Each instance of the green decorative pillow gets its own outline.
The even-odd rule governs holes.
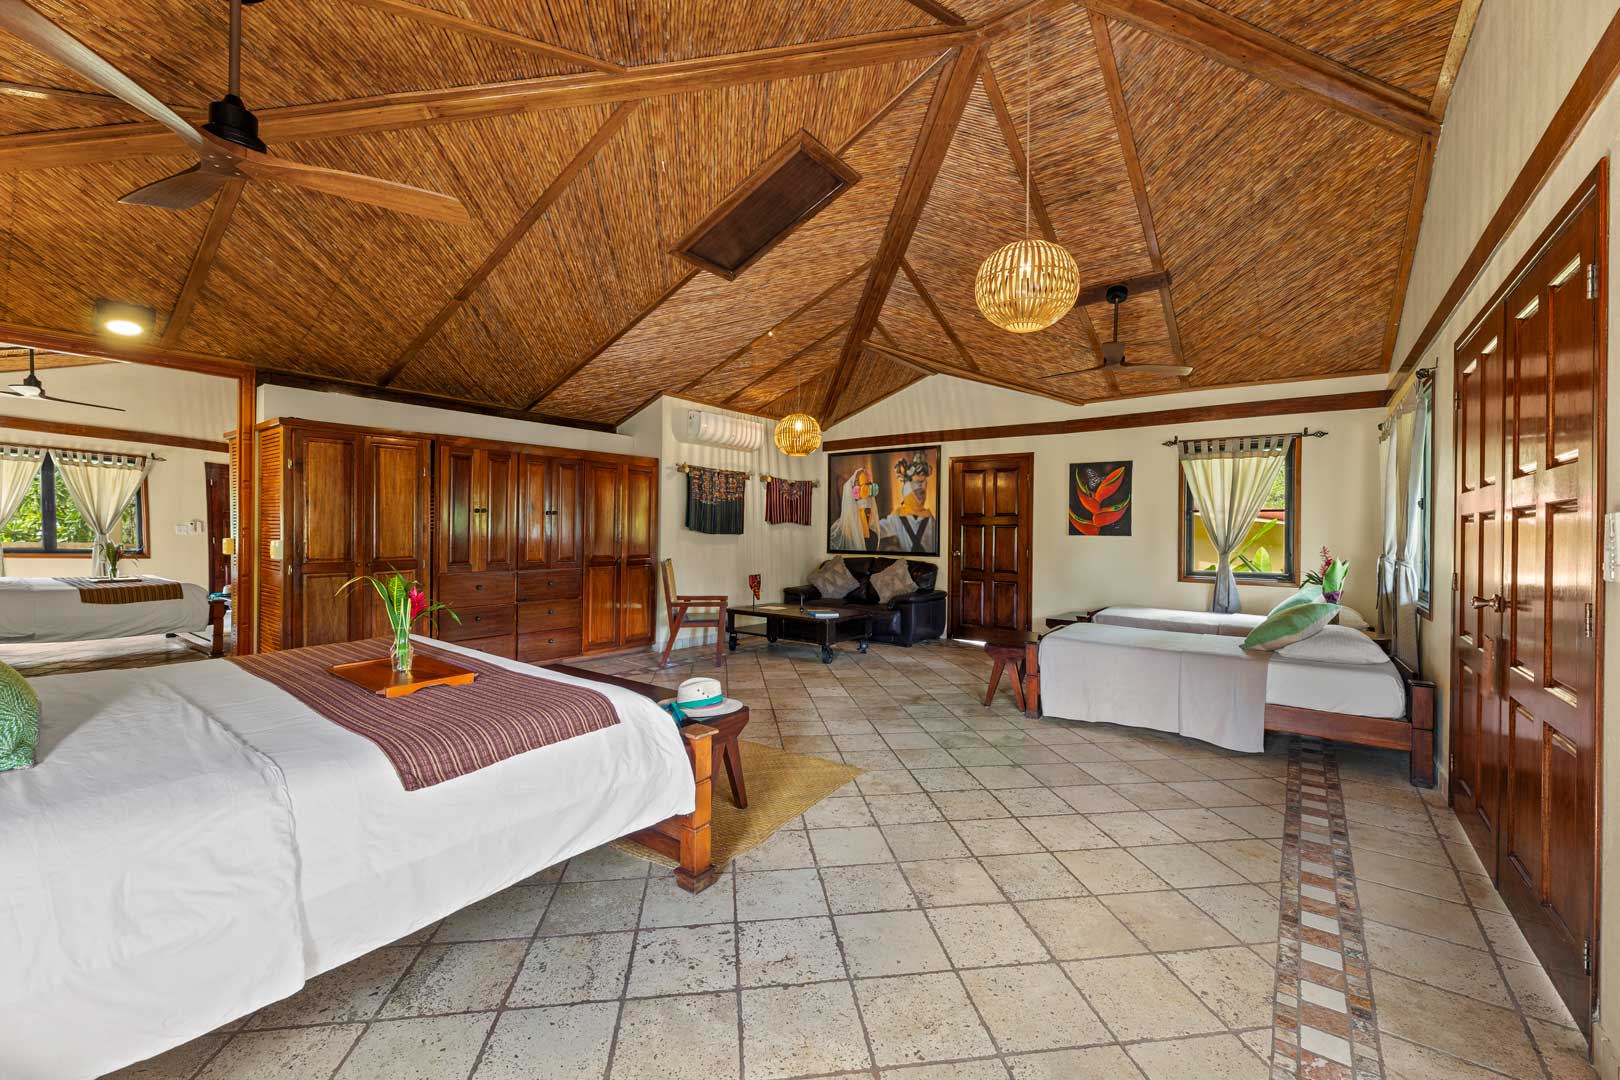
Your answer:
[[[4,663],[0,663],[0,771],[31,767],[34,763],[34,754],[38,736],[40,708],[36,693],[20,673]]]
[[[1329,625],[1339,612],[1339,605],[1318,600],[1303,602],[1281,608],[1271,614],[1244,639],[1242,648],[1271,652],[1313,636]]]
[[[1316,603],[1324,601],[1320,585],[1306,584],[1277,604],[1267,615],[1272,615],[1291,607],[1306,603]]]

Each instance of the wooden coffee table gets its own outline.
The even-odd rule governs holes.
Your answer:
[[[832,646],[841,642],[858,641],[858,652],[867,653],[870,634],[870,618],[866,613],[852,609],[828,606],[808,609],[837,612],[833,618],[818,618],[805,613],[795,604],[766,604],[749,607],[727,608],[727,631],[730,650],[735,651],[741,634],[766,637],[768,642],[793,641],[819,645],[822,663],[831,663],[833,658]],[[751,626],[739,628],[735,621],[738,615],[764,619],[764,629]]]

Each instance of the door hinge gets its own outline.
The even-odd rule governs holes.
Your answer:
[[[1587,265],[1587,300],[1594,300],[1598,299],[1599,273],[1599,264],[1594,261]]]
[[[1460,409],[1461,397],[1460,389],[1454,389],[1453,402],[1454,410]]]
[[[1583,940],[1582,960],[1584,973],[1589,976],[1592,972],[1591,953],[1591,947],[1590,938]]]
[[[1587,602],[1584,606],[1584,636],[1591,639],[1595,633],[1595,605],[1591,602]]]
[[[1451,589],[1454,593],[1460,591],[1460,580],[1459,573],[1454,571],[1451,578]]]

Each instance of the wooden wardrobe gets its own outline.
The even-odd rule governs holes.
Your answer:
[[[336,599],[334,590],[353,575],[397,569],[411,574],[460,617],[440,616],[436,635],[490,653],[536,663],[652,643],[654,623],[658,461],[654,459],[453,437],[407,434],[283,419],[258,425],[261,475],[259,548],[261,649],[273,649],[374,636],[387,630],[379,604],[370,590]]]

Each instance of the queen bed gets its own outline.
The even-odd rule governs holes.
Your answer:
[[[0,992],[0,1034],[8,1077],[58,1080],[95,1076],[168,1049],[298,990],[305,980],[399,938],[565,859],[641,829],[650,845],[662,836],[683,865],[676,878],[693,890],[708,883],[708,727],[677,728],[666,713],[637,693],[432,641],[432,647],[533,677],[537,694],[558,683],[594,689],[610,701],[617,723],[512,756],[428,787],[409,791],[380,746],[322,715],[269,681],[225,660],[37,678],[42,718],[36,766],[0,776],[0,905],[7,914]]]
[[[1080,623],[1049,633],[1040,640],[1035,664],[1027,664],[1025,698],[1031,710],[1062,719],[1122,724],[1181,734],[1239,752],[1260,752],[1266,732],[1292,733],[1409,752],[1412,784],[1434,786],[1434,687],[1345,627],[1327,627],[1322,640],[1305,654],[1245,652],[1239,637],[1219,632],[1186,632],[1123,624]]]
[[[72,642],[160,634],[209,633],[213,640],[213,655],[221,655],[223,643],[223,601],[211,601],[207,590],[199,585],[154,577],[131,578],[129,585],[74,584],[85,579],[0,577],[0,644]],[[87,600],[87,593],[132,591],[146,585],[150,593],[170,597],[161,599],[122,598],[115,596]]]

